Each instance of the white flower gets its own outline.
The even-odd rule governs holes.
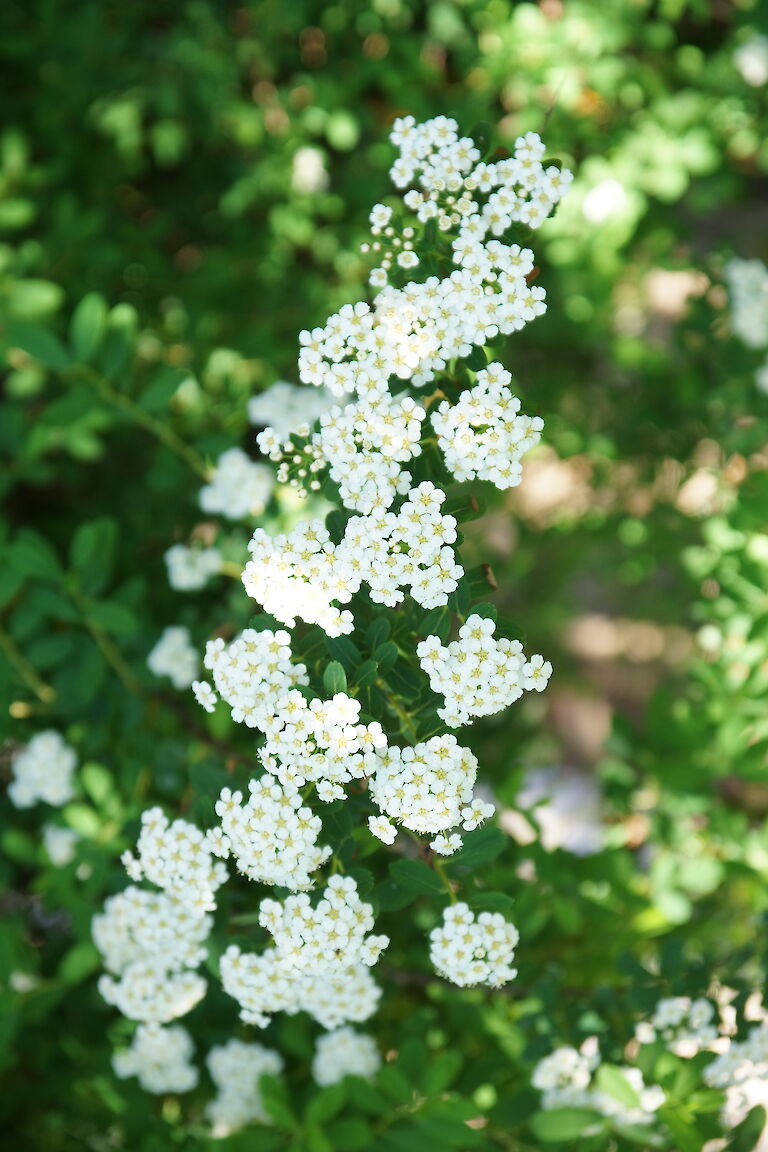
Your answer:
[[[189,630],[183,626],[172,626],[164,629],[159,639],[147,657],[147,664],[153,674],[159,677],[169,677],[175,688],[180,690],[190,687],[197,675],[199,667],[199,656],[192,642]]]
[[[331,847],[318,848],[316,842],[322,823],[309,807],[304,806],[296,787],[283,788],[272,775],[266,774],[261,779],[249,781],[249,799],[243,804],[241,793],[223,789],[215,810],[221,821],[221,835],[216,842],[215,851],[222,856],[226,850],[235,858],[239,870],[253,880],[296,890],[312,887],[311,875],[331,854]]]
[[[206,835],[189,822],[177,818],[171,824],[160,808],[154,807],[142,813],[140,834],[137,844],[137,859],[127,852],[122,859],[134,881],[142,876],[166,891],[198,914],[215,908],[214,894],[227,877],[227,870],[223,864],[212,859]]]
[[[366,1078],[373,1077],[380,1066],[381,1060],[376,1044],[370,1036],[359,1033],[350,1027],[343,1027],[325,1034],[318,1039],[312,1064],[312,1076],[319,1085],[326,1086],[337,1082],[349,1074]]]
[[[519,415],[520,402],[507,387],[512,377],[496,362],[477,374],[475,387],[462,393],[457,404],[441,403],[431,419],[447,464],[457,480],[463,481],[477,478],[489,481],[502,490],[518,485],[522,475],[520,461],[525,452],[538,443],[543,425],[541,419]]]
[[[69,828],[52,824],[44,824],[43,829],[43,842],[44,848],[51,862],[58,867],[65,867],[74,857],[77,843],[80,839],[79,833]]]
[[[443,922],[430,933],[430,959],[437,972],[459,986],[482,984],[498,987],[512,980],[518,972],[511,966],[519,936],[515,927],[497,913],[482,912],[475,916],[466,903],[459,902],[448,906],[444,913]]]
[[[116,1052],[112,1061],[115,1074],[122,1079],[135,1075],[144,1090],[154,1094],[190,1092],[198,1083],[198,1071],[190,1062],[193,1052],[193,1044],[188,1032],[182,1026],[162,1027],[155,1025],[139,1024],[129,1048]]]
[[[322,389],[310,389],[280,380],[248,400],[248,417],[251,424],[273,432],[277,444],[281,444],[295,434],[296,430],[303,425],[311,424],[334,403],[334,398]],[[260,447],[265,450],[259,438]]]
[[[451,855],[461,848],[463,842],[461,836],[457,834],[452,834],[447,837],[441,834],[430,842],[430,846],[437,854],[447,856]]]
[[[731,306],[731,325],[734,333],[748,348],[761,349],[768,346],[768,267],[758,259],[742,260],[734,257],[726,266],[725,275]]]
[[[477,760],[469,750],[459,746],[454,735],[432,737],[429,741],[407,748],[391,747],[376,757],[376,768],[370,781],[371,797],[386,815],[416,832],[443,832],[460,824],[462,808],[471,803],[477,771]]]
[[[188,591],[201,589],[207,584],[210,578],[220,572],[223,560],[221,553],[216,548],[191,548],[178,543],[166,551],[165,558],[170,586],[175,590]]]
[[[735,50],[733,58],[736,66],[745,82],[753,87],[762,87],[768,80],[768,38],[764,35],[754,34]]]
[[[232,448],[222,454],[217,461],[211,480],[200,492],[200,506],[205,513],[217,513],[231,519],[236,520],[258,515],[265,510],[274,486],[273,472],[267,465],[253,462],[241,448]]]
[[[372,816],[368,818],[368,826],[371,833],[386,844],[391,844],[395,841],[397,834],[397,829],[385,816],[376,817]]]
[[[191,685],[193,692],[198,703],[203,707],[206,712],[210,713],[214,713],[218,697],[208,682],[195,680]]]
[[[16,808],[29,808],[40,801],[59,807],[71,800],[74,795],[74,775],[77,764],[77,758],[74,749],[66,743],[57,731],[47,730],[36,734],[24,748],[13,757],[11,764],[12,780],[8,787],[8,797]]]
[[[542,691],[553,668],[537,654],[526,663],[520,642],[494,638],[495,624],[472,613],[459,630],[458,640],[444,646],[436,636],[427,637],[416,649],[421,666],[428,675],[432,689],[445,697],[445,705],[437,712],[452,728],[468,723],[472,716],[488,715],[501,710],[517,700],[526,689]]]
[[[278,1053],[259,1044],[230,1039],[225,1044],[214,1046],[205,1060],[218,1094],[206,1107],[206,1114],[212,1126],[214,1138],[223,1138],[252,1122],[271,1123],[270,1118],[263,1104],[259,1082],[263,1075],[277,1076],[283,1071],[283,1060]]]

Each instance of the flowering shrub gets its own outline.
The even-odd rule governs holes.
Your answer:
[[[408,3],[183,5],[170,16],[138,0],[129,17],[77,0],[68,22],[23,21],[12,2],[0,16],[12,125],[0,137],[0,448],[7,505],[0,523],[0,723],[5,784],[0,1059],[8,1081],[2,1111],[15,1147],[243,1150],[578,1147],[752,1150],[761,1138],[767,1066],[759,989],[764,985],[765,789],[765,530],[761,175],[765,170],[765,39],[757,8],[638,4]]]

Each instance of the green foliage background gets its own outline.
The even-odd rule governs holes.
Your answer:
[[[414,978],[388,987],[374,1028],[384,1051],[398,1051],[372,1087],[314,1091],[305,1073],[313,1032],[299,1017],[273,1025],[268,1038],[288,1056],[288,1095],[273,1101],[276,1128],[252,1130],[211,1146],[236,1149],[472,1148],[529,1149],[561,1138],[534,1125],[530,1065],[556,1045],[599,1032],[606,1056],[618,1062],[635,1018],[664,994],[703,993],[716,973],[743,993],[765,982],[764,935],[768,862],[765,694],[768,672],[766,403],[753,385],[754,357],[729,337],[720,273],[729,254],[767,257],[768,89],[745,85],[732,54],[752,30],[768,34],[768,12],[748,0],[545,0],[540,4],[490,0],[363,0],[359,2],[8,0],[0,7],[3,128],[0,137],[0,444],[4,509],[0,523],[0,729],[6,755],[43,727],[58,727],[80,751],[82,794],[63,815],[83,836],[76,864],[51,868],[39,843],[40,812],[18,813],[3,799],[3,968],[39,977],[31,992],[0,989],[4,1127],[19,1150],[207,1148],[199,1104],[156,1101],[110,1073],[110,1050],[129,1034],[97,996],[89,920],[105,894],[122,886],[119,852],[134,840],[141,809],[153,801],[199,814],[250,748],[221,716],[210,718],[147,672],[146,655],[165,625],[184,622],[200,645],[218,626],[243,627],[253,611],[236,580],[187,596],[168,588],[162,553],[201,524],[196,496],[207,464],[234,442],[256,451],[245,400],[277,378],[295,379],[297,333],[363,293],[368,268],[359,252],[370,206],[387,192],[388,128],[394,115],[455,115],[465,132],[487,120],[503,145],[534,129],[578,178],[565,207],[536,239],[548,314],[511,340],[505,354],[526,410],[544,416],[546,446],[520,495],[465,529],[471,559],[491,562],[500,588],[494,600],[557,669],[549,694],[472,733],[482,772],[502,801],[512,805],[526,765],[576,763],[599,775],[609,805],[609,848],[584,860],[511,841],[487,863],[491,887],[510,894],[521,938],[519,983],[502,997],[429,983],[423,942],[433,914],[412,891],[413,941],[387,962]],[[717,1120],[711,1101],[693,1094],[679,1063],[667,1071],[675,1148],[699,1147]],[[234,1006],[222,995],[196,1011],[202,1033],[216,1043],[236,1030]],[[619,208],[600,222],[582,211],[588,192],[609,178],[625,188]],[[312,147],[328,172],[324,188],[297,188],[295,155]],[[242,561],[244,534],[224,524],[218,537],[231,561]],[[578,1147],[638,1147],[616,1132],[581,1140]],[[263,523],[275,531],[298,513],[274,501]]]

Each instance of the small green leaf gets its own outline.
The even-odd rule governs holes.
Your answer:
[[[71,568],[76,572],[82,589],[89,595],[98,594],[106,584],[111,573],[114,550],[117,538],[117,523],[113,519],[105,517],[79,525],[71,541],[69,555]]]
[[[78,304],[71,318],[69,334],[71,343],[75,356],[81,361],[87,363],[99,347],[105,328],[107,312],[106,303],[100,294],[93,292],[83,297]]]
[[[399,651],[395,643],[388,640],[383,643],[376,648],[373,654],[373,658],[380,669],[386,669],[392,667],[396,662],[399,655]]]
[[[451,862],[472,868],[488,863],[496,858],[504,849],[508,842],[507,836],[498,828],[494,826],[484,826],[466,835],[463,847],[451,858]]]
[[[514,901],[508,894],[497,892],[476,892],[469,897],[467,902],[474,912],[484,912],[500,913],[506,917],[512,916],[514,908]]]
[[[630,1084],[621,1069],[611,1064],[601,1064],[597,1072],[596,1079],[598,1088],[629,1108],[635,1108],[640,1107],[641,1101],[637,1092]]]
[[[345,692],[347,687],[347,678],[342,664],[337,661],[331,661],[325,668],[323,675],[323,686],[325,691],[331,696],[336,694]]]
[[[530,1120],[530,1127],[536,1138],[546,1143],[554,1143],[569,1140],[575,1140],[596,1124],[603,1125],[604,1119],[600,1114],[586,1109],[566,1107],[534,1113]]]
[[[7,342],[10,346],[19,348],[44,365],[59,371],[66,370],[72,363],[70,354],[56,335],[48,329],[39,325],[19,321],[8,326]]]
[[[391,863],[389,869],[390,875],[404,890],[417,894],[445,894],[445,889],[440,877],[422,861],[417,860],[403,859]]]
[[[343,1080],[330,1086],[315,1094],[308,1103],[305,1114],[305,1120],[308,1125],[322,1126],[340,1112],[346,1102],[347,1094],[347,1087]]]

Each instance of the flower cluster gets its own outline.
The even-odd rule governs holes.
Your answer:
[[[626,1125],[649,1124],[665,1100],[664,1090],[656,1085],[646,1086],[640,1068],[625,1066],[618,1070],[639,1101],[637,1107],[628,1106],[612,1095],[595,1086],[594,1078],[601,1062],[595,1038],[591,1037],[578,1050],[570,1046],[559,1047],[538,1063],[533,1072],[532,1085],[542,1093],[542,1107],[546,1110],[566,1108],[582,1108],[619,1119]]]
[[[203,588],[211,578],[221,572],[223,557],[217,548],[194,548],[181,544],[176,544],[166,551],[165,558],[170,586],[176,591],[195,591]]]
[[[461,823],[465,810],[473,828],[479,821],[471,819],[474,812],[470,805],[478,767],[477,760],[469,750],[460,746],[453,735],[431,737],[427,742],[404,748],[391,747],[378,757],[378,764],[370,783],[370,792],[375,802],[387,816],[398,821],[411,830],[423,833],[443,832]]]
[[[181,819],[175,819],[171,825],[161,810],[156,807],[143,812],[141,822],[142,826],[137,845],[138,858],[128,851],[123,854],[122,861],[131,879],[137,882],[146,879],[165,890],[181,904],[198,913],[212,910],[215,906],[214,893],[227,879],[227,871],[222,863],[214,861],[205,835],[195,826]]]
[[[337,1082],[349,1074],[369,1078],[374,1075],[380,1066],[381,1061],[377,1046],[370,1036],[360,1033],[350,1027],[343,1027],[325,1034],[318,1039],[312,1064],[312,1076],[319,1085],[326,1086]]]
[[[197,675],[199,667],[199,655],[192,642],[189,630],[183,626],[171,626],[165,628],[159,639],[147,657],[147,663],[151,672],[158,677],[169,677],[175,688],[181,690],[190,687]]]
[[[77,844],[81,837],[75,830],[62,826],[48,823],[43,826],[43,844],[45,851],[52,863],[58,867],[64,867],[74,859]]]
[[[239,870],[253,880],[297,890],[312,887],[312,874],[331,854],[331,847],[318,847],[316,842],[322,826],[320,820],[302,801],[296,787],[282,787],[273,776],[266,774],[261,779],[248,781],[250,795],[245,804],[241,793],[223,789],[215,810],[221,821],[220,829],[209,834],[210,848],[221,856],[233,855]]]
[[[768,267],[758,258],[746,260],[734,258],[726,265],[725,274],[731,305],[731,324],[734,334],[750,349],[768,349]],[[768,360],[756,371],[756,381],[759,391],[768,393]]]
[[[273,715],[263,721],[266,740],[259,754],[268,772],[273,773],[285,788],[298,788],[309,782],[315,783],[319,799],[328,802],[345,797],[344,785],[353,779],[358,779],[370,774],[375,764],[374,752],[386,746],[386,738],[379,723],[363,724],[359,722],[361,703],[344,693],[337,693],[329,700],[314,699],[309,704],[299,691],[292,690],[277,700]]]
[[[341,610],[334,603],[347,604],[366,582],[373,601],[393,606],[405,599],[401,588],[408,588],[415,602],[428,609],[446,604],[463,572],[450,545],[456,541],[456,519],[440,511],[446,495],[428,481],[409,491],[399,511],[352,517],[346,525],[343,538],[336,546],[321,521],[314,520],[301,524],[289,534],[271,538],[263,529],[257,529],[249,545],[251,557],[242,574],[245,590],[279,621],[292,628],[297,617],[321,627],[331,636],[350,633],[354,625],[351,611]]]
[[[341,408],[336,406],[321,418],[319,431],[312,440],[316,461],[328,464],[331,478],[338,485],[341,499],[346,507],[365,514],[387,511],[397,495],[407,493],[412,478],[400,465],[421,454],[421,427],[427,413],[408,395],[391,397],[382,385],[370,390],[357,402]]]
[[[715,1006],[706,998],[691,999],[683,996],[660,999],[649,1020],[640,1022],[636,1028],[636,1038],[642,1044],[648,1044],[660,1037],[675,1055],[690,1057],[711,1046],[718,1037],[719,1030],[715,1021]]]
[[[113,1067],[116,1075],[120,1078],[136,1076],[141,1086],[145,1091],[155,1094],[188,1092],[196,1086],[198,1081],[198,1071],[190,1061],[194,1050],[190,1034],[181,1026],[164,1027],[143,1024],[138,1026],[129,1048],[116,1052],[113,1058]]]
[[[349,1022],[362,1022],[370,1018],[377,1008],[381,993],[365,964],[355,964],[335,972],[303,973],[285,965],[275,949],[269,949],[262,954],[243,953],[237,945],[231,945],[221,958],[220,971],[223,989],[240,1005],[240,1017],[245,1022],[262,1028],[268,1026],[272,1014],[283,1011],[292,1014],[304,1010],[323,1027],[332,1029]]]
[[[486,480],[503,490],[519,484],[522,476],[521,457],[539,441],[544,422],[538,417],[532,418],[519,414],[520,402],[507,387],[512,377],[499,363],[493,363],[477,374],[475,386],[463,393],[455,405],[444,400],[432,415],[431,420],[448,467],[458,481],[477,479]]]
[[[164,893],[151,893],[129,885],[123,892],[108,898],[103,911],[94,918],[92,928],[94,942],[101,953],[105,967],[119,980],[104,974],[99,981],[99,990],[106,1001],[117,1006],[124,1015],[133,1020],[163,1023],[187,1013],[205,995],[205,981],[192,971],[206,956],[204,945],[213,922],[209,916],[196,914],[186,904]]]
[[[248,401],[248,418],[253,425],[263,428],[270,428],[281,442],[295,435],[307,435],[310,427],[333,403],[333,398],[321,389],[311,391],[286,381],[278,381]]]
[[[765,1020],[760,1024],[752,1027],[744,1041],[728,1040],[728,1046],[704,1070],[703,1079],[709,1086],[726,1092],[726,1100],[721,1116],[724,1127],[731,1128],[741,1123],[752,1107],[759,1105],[768,1108],[768,1024]],[[763,1139],[757,1147],[763,1148]]]
[[[213,711],[219,696],[230,706],[233,720],[258,729],[274,711],[275,703],[293,687],[308,684],[307,671],[304,665],[291,663],[290,635],[285,631],[258,631],[248,628],[228,644],[220,638],[207,642],[204,660],[205,668],[211,672],[215,688],[215,693],[207,682],[194,682],[193,687],[200,703],[209,711]]]
[[[274,479],[272,471],[267,465],[252,461],[242,449],[235,447],[224,452],[218,459],[210,482],[201,489],[199,497],[201,509],[207,514],[217,514],[236,520],[258,515],[264,511],[274,488]]]
[[[283,903],[268,899],[261,902],[259,921],[273,936],[278,957],[286,967],[313,974],[330,973],[360,963],[372,967],[389,941],[387,937],[368,935],[375,924],[371,906],[360,900],[353,878],[335,875],[330,878],[319,903],[313,907],[307,894],[290,895]]]
[[[11,764],[12,780],[8,787],[8,797],[16,808],[29,808],[41,801],[54,806],[62,806],[74,797],[74,775],[78,760],[74,750],[54,729],[37,733],[23,749],[14,756]]]
[[[248,1043],[232,1038],[227,1043],[212,1047],[206,1061],[212,1079],[217,1088],[217,1096],[207,1105],[206,1114],[211,1123],[214,1137],[219,1138],[225,1137],[253,1121],[268,1123],[270,1118],[263,1105],[259,1079],[264,1075],[278,1076],[283,1070],[283,1061],[278,1053],[257,1043]]]
[[[494,639],[495,623],[472,613],[459,630],[458,639],[444,646],[437,636],[429,636],[416,647],[417,655],[434,691],[445,696],[445,705],[437,712],[450,727],[457,727],[468,723],[473,716],[484,716],[500,711],[518,699],[525,690],[543,691],[552,672],[551,664],[536,654],[527,662],[521,644],[504,638]]]
[[[430,959],[437,972],[459,986],[483,984],[498,987],[513,979],[517,973],[512,964],[519,935],[515,927],[497,913],[481,912],[476,916],[465,903],[459,902],[449,906],[445,911],[442,923],[430,932]]]

